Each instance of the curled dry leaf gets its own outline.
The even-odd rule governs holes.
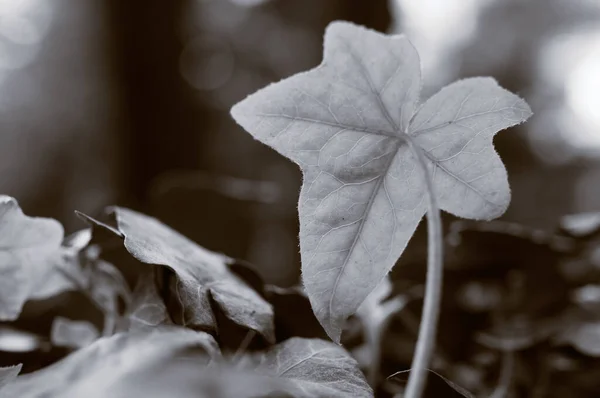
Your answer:
[[[510,202],[510,192],[505,169],[492,144],[494,133],[520,123],[532,115],[528,105],[520,98],[502,88],[492,78],[472,78],[453,83],[440,91],[418,108],[420,85],[420,62],[416,50],[405,36],[387,36],[349,23],[333,22],[325,33],[324,60],[320,66],[264,88],[233,107],[232,114],[235,120],[256,138],[297,163],[303,171],[304,179],[299,201],[300,241],[304,284],[317,317],[333,341],[339,341],[344,322],[359,306],[390,270],[405,248],[426,210],[426,186],[410,145],[422,152],[430,169],[437,201],[442,209],[461,217],[489,220],[502,214]]]
[[[64,234],[63,227],[56,220],[45,218],[35,218],[24,215],[16,200],[8,196],[0,195],[0,320],[15,320],[21,312],[24,303],[35,294],[37,289],[46,279],[61,258],[60,249]]]
[[[210,299],[214,302],[219,310],[228,318],[240,326],[257,331],[269,342],[274,342],[273,310],[271,305],[227,268],[232,260],[225,256],[208,251],[152,217],[147,216],[125,208],[114,208],[118,230],[124,237],[124,244],[129,253],[142,263],[166,266],[175,272],[176,276],[174,289],[183,308],[182,324],[196,328],[211,330],[216,330],[216,322]]]
[[[4,398],[25,397],[30,398],[75,396],[79,397],[96,396],[114,396],[110,390],[111,386],[117,385],[133,375],[145,374],[145,379],[152,379],[156,366],[164,365],[177,359],[181,360],[193,354],[194,361],[205,365],[220,356],[217,344],[209,334],[176,327],[160,327],[151,331],[123,333],[100,339],[90,345],[39,371],[21,376],[0,391],[0,397]],[[125,396],[122,390],[118,396]]]

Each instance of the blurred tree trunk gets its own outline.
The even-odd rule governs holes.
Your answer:
[[[123,200],[134,205],[143,205],[150,185],[158,175],[168,170],[180,168],[196,168],[199,162],[200,146],[200,118],[202,114],[192,100],[192,91],[180,77],[178,63],[183,44],[180,39],[180,20],[185,11],[187,0],[152,0],[136,1],[110,0],[109,5],[109,30],[112,35],[112,47],[117,77],[121,91],[121,123],[126,156],[125,172],[128,191]]]

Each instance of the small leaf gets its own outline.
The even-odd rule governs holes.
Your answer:
[[[52,270],[60,256],[59,251],[64,234],[63,227],[56,220],[45,218],[34,218],[24,215],[16,200],[8,196],[0,195],[0,320],[13,320],[18,317],[24,304],[35,292],[37,286],[45,281],[47,276]]]
[[[0,390],[1,390],[15,379],[16,379],[22,368],[22,364],[6,367],[0,367]]]
[[[241,326],[257,331],[269,342],[274,342],[273,317],[272,306],[228,269],[227,265],[231,260],[225,256],[208,251],[155,219],[125,208],[115,208],[118,229],[125,237],[125,246],[131,255],[143,263],[167,266],[177,274],[176,289],[184,309],[183,324],[200,328],[216,329],[216,322],[210,306],[209,296],[213,299],[220,310],[231,320]]]
[[[145,374],[146,379],[154,375],[148,372],[148,368],[166,363],[191,352],[191,350],[199,348],[201,354],[194,357],[200,363],[207,363],[219,357],[218,346],[212,337],[208,334],[177,327],[161,327],[151,331],[123,333],[100,339],[88,346],[77,351],[58,362],[36,372],[20,376],[0,392],[1,398],[26,397],[67,396],[116,396],[106,393],[111,386],[119,383],[133,375]],[[68,395],[76,390],[79,395]]]
[[[589,212],[587,213],[580,213],[563,216],[560,221],[560,230],[573,237],[578,238],[588,238],[600,231],[600,213],[596,212]]]
[[[135,288],[132,294],[132,298],[130,308],[128,308],[129,330],[145,329],[150,327],[154,327],[165,324],[167,325],[172,323],[170,319],[165,305],[157,290],[153,272],[148,272],[141,275]]]
[[[89,245],[92,239],[92,228],[86,228],[75,232],[65,238],[63,242],[63,246],[71,249],[77,252],[81,251]]]
[[[459,81],[441,90],[416,111],[421,82],[418,53],[405,36],[386,36],[349,23],[333,22],[325,32],[324,59],[321,66],[264,88],[233,107],[231,116],[256,138],[299,164],[305,176],[299,200],[300,242],[304,284],[317,318],[334,341],[339,341],[344,322],[354,312],[390,270],[405,248],[426,210],[426,189],[419,166],[409,146],[409,140],[422,152],[431,170],[436,195],[441,208],[458,216],[479,219],[490,219],[501,215],[508,206],[510,195],[505,169],[492,144],[493,135],[500,130],[521,123],[532,114],[525,101],[501,88],[492,78],[475,78]]]
[[[94,325],[87,321],[77,321],[58,316],[54,320],[52,325],[50,338],[53,345],[58,346],[78,349],[89,345],[99,338],[100,334]]]
[[[95,260],[92,265],[92,269],[90,273],[88,290],[93,299],[102,306],[106,313],[110,313],[115,315],[119,313],[119,304],[118,299],[121,298],[127,303],[129,302],[131,293],[128,285],[124,278],[118,269],[112,264],[102,260]]]
[[[34,287],[33,292],[29,298],[33,300],[41,300],[49,298],[64,292],[78,290],[86,286],[89,282],[89,274],[82,267],[80,257],[81,253],[87,246],[91,239],[91,230],[88,228],[76,232],[65,238],[59,252],[54,261],[52,270]]]
[[[56,346],[78,349],[89,345],[99,338],[100,334],[94,325],[87,321],[71,320],[63,317],[57,316],[54,320],[52,325],[50,337],[52,344]]]
[[[330,342],[318,339],[312,339],[292,338],[271,348],[264,353],[258,354],[252,360],[258,364],[254,371],[271,376],[284,379],[288,384],[286,391],[290,397],[299,398],[373,397],[373,392],[367,383],[356,362],[342,347]]]

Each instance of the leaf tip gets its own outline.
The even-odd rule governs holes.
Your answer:
[[[336,322],[336,320],[331,318],[327,319],[324,319],[318,316],[317,317],[323,328],[331,340],[336,344],[341,345],[342,328],[339,326],[340,322]]]

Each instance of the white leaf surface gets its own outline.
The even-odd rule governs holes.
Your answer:
[[[283,379],[287,386],[286,391],[292,398],[340,398],[351,397],[362,398],[373,397],[373,393],[366,381],[356,362],[341,346],[324,340],[316,339],[292,338],[272,347],[264,353],[258,354],[255,359],[258,365],[254,370],[268,376]]]
[[[18,317],[25,302],[32,296],[36,294],[39,286],[53,270],[61,259],[60,249],[64,234],[62,225],[55,220],[47,218],[35,218],[24,215],[16,200],[11,197],[0,195],[0,320],[13,320]]]
[[[182,355],[197,349],[194,358],[196,363],[205,364],[221,356],[216,342],[209,334],[176,327],[159,327],[151,331],[122,333],[100,339],[57,362],[38,371],[20,376],[0,391],[0,398],[28,397],[26,398],[73,397],[100,396],[107,397],[118,396],[111,391],[112,386],[121,384],[132,376],[141,374],[144,378],[149,379],[156,375],[156,367],[165,366],[178,358],[182,361]]]
[[[407,143],[410,139],[423,151],[433,175],[435,192],[443,209],[463,217],[487,219],[500,215],[507,207],[510,196],[505,170],[492,145],[492,138],[497,131],[524,121],[531,113],[526,103],[488,78],[467,79],[450,85],[431,98],[416,112],[420,83],[419,55],[405,36],[387,36],[344,22],[333,22],[325,33],[324,60],[320,66],[266,87],[233,107],[231,116],[258,140],[270,146],[299,165],[304,175],[299,203],[300,235],[303,281],[317,317],[333,340],[338,341],[346,318],[352,314],[389,271],[403,251],[426,210],[426,193],[421,171]]]
[[[13,381],[18,375],[22,367],[22,364],[6,367],[0,367],[0,390]]]

